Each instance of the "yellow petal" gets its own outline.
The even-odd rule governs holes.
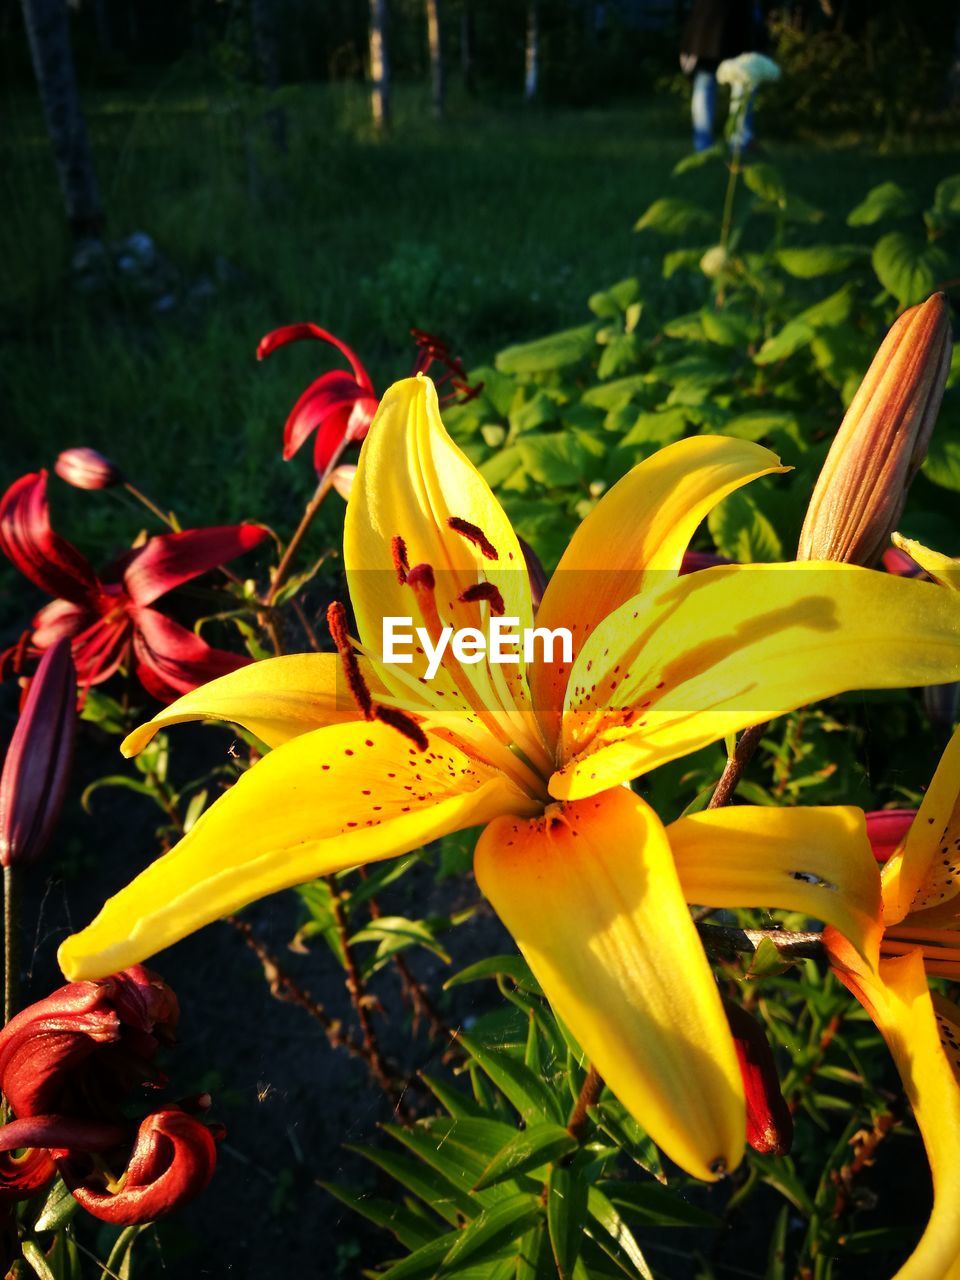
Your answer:
[[[158,731],[171,725],[199,719],[225,721],[242,725],[272,748],[301,734],[328,725],[356,720],[359,713],[346,688],[338,657],[332,654],[310,653],[271,658],[245,666],[195,689],[163,709],[152,720],[134,730],[120,746],[127,758],[140,752]]]
[[[855,976],[840,974],[862,1001],[883,1035],[896,1064],[926,1148],[934,1186],[934,1209],[916,1249],[893,1280],[960,1280],[960,1092],[956,1072],[957,1051],[948,1044],[949,1057],[940,1038],[948,1033],[957,1041],[959,1009],[938,995],[931,998],[920,953],[916,952],[881,962],[877,978],[863,972]]]
[[[478,883],[515,939],[554,1008],[618,1098],[674,1161],[696,1177],[712,1179],[721,1167],[732,1169],[740,1160],[746,1135],[742,1083],[729,1029],[715,983],[685,903],[663,827],[651,809],[630,791],[619,788],[585,802],[551,806],[539,820],[498,819],[481,835],[474,860]]]
[[[420,375],[394,384],[383,397],[362,449],[345,521],[344,559],[360,640],[373,657],[383,656],[383,617],[413,618],[420,625],[414,591],[398,580],[392,550],[393,538],[403,538],[409,565],[430,564],[436,580],[436,604],[442,622],[457,629],[472,627],[487,629],[487,605],[460,602],[459,595],[482,582],[489,583],[501,593],[505,616],[518,618],[522,628],[532,624],[532,604],[524,557],[510,522],[483,477],[450,438],[441,421],[436,391],[431,380]],[[493,689],[506,678],[514,701],[525,701],[523,664],[495,668],[485,661],[461,668],[464,677],[485,701],[498,698]],[[430,683],[430,693],[442,692],[448,710],[456,694],[455,683],[441,670]],[[467,536],[451,527],[450,520],[464,521],[483,534],[492,557]],[[409,680],[402,684],[390,664],[383,664],[381,675],[398,696],[409,696]],[[427,667],[423,654],[413,653],[414,662],[401,668],[406,677],[420,678]]]
[[[719,567],[680,578],[628,602],[598,626],[578,657],[567,694],[563,728],[564,765],[550,780],[550,794],[563,799],[590,795],[746,727],[809,703],[852,689],[902,687],[941,683],[960,678],[960,597],[937,586],[852,566],[815,563]]]
[[[666,827],[684,894],[688,902],[718,908],[763,907],[800,912],[833,925],[875,963],[880,934],[880,877],[867,835],[862,811],[852,807],[779,808],[758,806],[736,806],[689,815]]]
[[[945,750],[915,818],[908,831],[902,847],[889,860],[883,870],[883,894],[886,923],[900,923],[909,914],[923,911],[923,920],[932,926],[949,922],[960,915],[960,904],[957,900],[960,889],[960,730],[957,730]]]
[[[579,526],[546,589],[537,616],[537,626],[571,628],[576,655],[593,628],[612,611],[641,591],[647,571],[675,577],[692,534],[712,508],[737,488],[762,475],[785,470],[774,453],[754,443],[721,436],[698,436],[675,442],[639,463],[613,486]],[[535,704],[545,719],[561,710],[567,673],[555,664],[537,664],[531,676]]]
[[[960,590],[960,559],[952,558],[928,548],[919,542],[906,538],[896,533],[891,536],[894,545],[911,557],[932,577],[943,585],[956,590]]]
[[[416,750],[392,728],[379,724],[354,723],[323,728],[295,738],[261,759],[201,817],[188,834],[107,903],[90,926],[62,943],[58,961],[70,980],[100,977],[143,960],[208,923],[266,895],[325,874],[408,851],[451,831],[476,825],[504,812],[530,813],[530,801],[500,775],[470,760],[454,747],[433,739],[426,753]]]

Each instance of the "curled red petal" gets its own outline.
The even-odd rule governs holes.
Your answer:
[[[79,1204],[98,1219],[118,1225],[129,1225],[151,1221],[166,1215],[194,1198],[203,1191],[211,1179],[216,1165],[216,1142],[211,1129],[178,1107],[169,1106],[152,1113],[141,1122],[133,1150],[116,1191],[111,1192],[98,1172],[89,1162],[68,1157],[58,1162],[62,1176]]]
[[[197,529],[153,537],[130,558],[123,574],[124,585],[132,601],[138,605],[148,605],[174,588],[228,561],[258,545],[268,536],[267,530],[257,524],[244,524]]]
[[[0,1205],[7,1204],[27,1198],[48,1183],[56,1173],[55,1165],[47,1150],[42,1147],[31,1147],[18,1154],[13,1150],[0,1152]]]
[[[368,373],[355,353],[348,345],[328,331],[313,323],[304,322],[285,326],[272,331],[263,337],[257,347],[257,358],[262,360],[278,348],[291,342],[307,339],[323,341],[333,346],[343,354],[350,364],[357,382],[372,393],[373,385]]]
[[[97,578],[88,561],[74,546],[55,532],[50,525],[48,504],[46,494],[47,472],[43,470],[22,476],[10,486],[0,501],[0,549],[26,578],[51,595],[84,604],[98,589]]]
[[[33,862],[43,853],[59,817],[72,760],[76,720],[76,674],[68,639],[59,639],[46,651],[33,677],[7,752],[0,778],[0,864],[7,866]]]
[[[889,809],[865,813],[867,835],[874,855],[878,862],[884,863],[890,858],[905,837],[916,815],[916,809]]]
[[[360,397],[369,394],[349,375],[342,372],[325,373],[309,385],[296,401],[286,421],[283,439],[283,459],[290,460],[315,430],[334,429],[339,440],[345,438],[352,410]]]
[[[142,608],[136,610],[134,617],[135,629],[133,639],[137,677],[150,694],[162,702],[168,702],[200,685],[249,663],[251,659],[247,656],[211,647],[200,637],[156,610]]]

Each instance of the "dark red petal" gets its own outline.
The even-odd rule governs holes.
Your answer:
[[[0,1204],[6,1204],[27,1198],[49,1182],[55,1176],[56,1168],[46,1149],[38,1147],[28,1149],[18,1156],[11,1151],[0,1152]]]
[[[44,655],[33,677],[6,755],[0,780],[0,864],[6,866],[33,862],[43,853],[59,817],[72,759],[76,720],[76,674],[68,639],[59,639]]]
[[[127,657],[132,631],[129,619],[125,612],[121,612],[115,621],[100,618],[72,640],[72,650],[79,683],[81,687],[102,683],[111,677]]]
[[[129,1139],[130,1125],[50,1114],[20,1118],[0,1127],[0,1154],[21,1148],[36,1148],[59,1151],[67,1149],[86,1152],[111,1150]]]
[[[47,471],[25,475],[13,483],[0,500],[0,549],[25,576],[48,594],[81,603],[85,603],[98,587],[96,576],[88,561],[73,545],[51,529],[46,493]]]
[[[247,664],[252,660],[247,656],[211,647],[197,635],[154,609],[138,609],[135,615],[134,650],[137,661],[137,677],[152,696],[163,702],[168,702],[198,686]]]
[[[111,1193],[104,1187],[102,1176],[86,1162],[67,1159],[59,1162],[60,1171],[75,1198],[85,1210],[101,1220],[119,1225],[130,1225],[160,1218],[194,1198],[208,1185],[216,1167],[216,1144],[211,1129],[179,1108],[171,1106],[157,1111],[142,1120],[119,1192]]]
[[[269,535],[265,528],[251,523],[196,529],[151,538],[130,560],[123,575],[124,584],[135,605],[148,605],[174,588],[228,561],[258,545]]]
[[[257,348],[257,358],[262,360],[278,348],[291,342],[306,339],[320,340],[331,344],[343,354],[352,367],[356,380],[363,387],[372,392],[373,384],[366,370],[352,349],[336,336],[313,323],[306,322],[281,327],[269,333],[262,338]]]
[[[906,835],[916,815],[916,809],[890,809],[870,812],[865,815],[867,835],[874,855],[878,862],[887,862]]]
[[[73,639],[98,620],[98,616],[85,604],[79,604],[63,599],[55,599],[40,609],[34,617],[31,639],[36,648],[44,651],[61,638]]]

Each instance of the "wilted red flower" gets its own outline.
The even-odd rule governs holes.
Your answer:
[[[45,849],[59,816],[71,764],[76,722],[76,675],[68,640],[56,641],[45,653],[32,680],[6,755],[0,780],[0,864],[7,866],[35,861]]]
[[[45,1115],[115,1118],[119,1102],[132,1087],[157,1075],[151,1064],[163,1043],[171,1043],[179,1016],[177,998],[164,981],[142,966],[136,966],[99,981],[69,983],[20,1012],[0,1032],[0,1090],[19,1119]]]
[[[905,837],[916,815],[916,809],[889,809],[865,813],[866,831],[874,855],[878,862],[885,863],[892,855]]]
[[[132,658],[137,677],[151,695],[165,702],[250,662],[246,656],[211,647],[197,635],[150,606],[168,592],[252,548],[268,536],[265,528],[249,523],[192,530],[152,537],[143,546],[126,553],[99,575],[76,548],[51,528],[46,494],[47,472],[25,474],[11,486],[0,501],[0,549],[26,577],[55,598],[33,618],[32,649],[40,654],[62,637],[70,640],[80,686],[100,684]]]
[[[88,490],[99,490],[114,486],[120,483],[123,477],[118,467],[108,458],[97,450],[82,445],[62,451],[55,462],[54,469],[57,475],[66,482],[77,488]]]
[[[724,1000],[724,1007],[732,1033],[743,1080],[746,1101],[747,1143],[760,1154],[784,1155],[790,1151],[793,1134],[793,1119],[781,1091],[774,1057],[763,1028],[757,1020],[732,1001]]]
[[[181,1106],[164,1105],[137,1122],[125,1118],[124,1105],[132,1088],[156,1085],[160,1079],[153,1062],[162,1042],[171,1041],[178,1018],[177,998],[162,979],[139,965],[100,981],[70,983],[18,1014],[0,1033],[0,1087],[17,1118],[0,1128],[0,1203],[30,1195],[58,1170],[79,1203],[98,1219],[124,1225],[155,1220],[203,1191],[215,1170],[218,1130],[201,1122]],[[8,1154],[26,1148],[24,1157]]]
[[[267,334],[257,346],[257,358],[262,360],[284,344],[304,339],[315,339],[333,345],[350,363],[352,375],[340,369],[324,373],[307,387],[291,410],[284,429],[283,456],[285,460],[291,459],[311,434],[316,431],[314,446],[314,465],[318,476],[325,476],[336,463],[345,446],[351,442],[362,440],[369,428],[379,402],[368,373],[352,349],[334,335],[311,322],[283,326]]]

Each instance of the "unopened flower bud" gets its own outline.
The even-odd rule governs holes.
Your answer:
[[[44,851],[58,819],[64,796],[72,757],[76,718],[76,674],[68,639],[62,638],[54,643],[44,655],[31,682],[18,722],[11,739],[0,777],[0,862],[3,866],[22,865],[36,860]]]
[[[916,815],[916,809],[887,809],[865,813],[866,832],[874,856],[879,863],[886,863],[904,841]]]
[[[941,293],[906,311],[889,331],[847,410],[814,489],[800,538],[797,560],[817,560],[872,565],[878,560],[899,520],[909,485],[925,456],[943,394],[952,351],[948,303]]]
[[[81,489],[94,490],[109,488],[120,483],[123,477],[118,467],[108,458],[96,450],[88,447],[73,447],[61,452],[55,463],[55,472],[62,479],[73,486]]]
[[[747,1141],[752,1148],[762,1154],[784,1155],[790,1151],[793,1135],[793,1119],[781,1091],[775,1061],[765,1033],[760,1023],[742,1008],[731,1001],[724,1000],[724,1007],[733,1037],[742,1077],[746,1102]]]
[[[335,468],[332,472],[330,478],[332,486],[344,501],[349,501],[357,470],[356,464],[343,464]]]

